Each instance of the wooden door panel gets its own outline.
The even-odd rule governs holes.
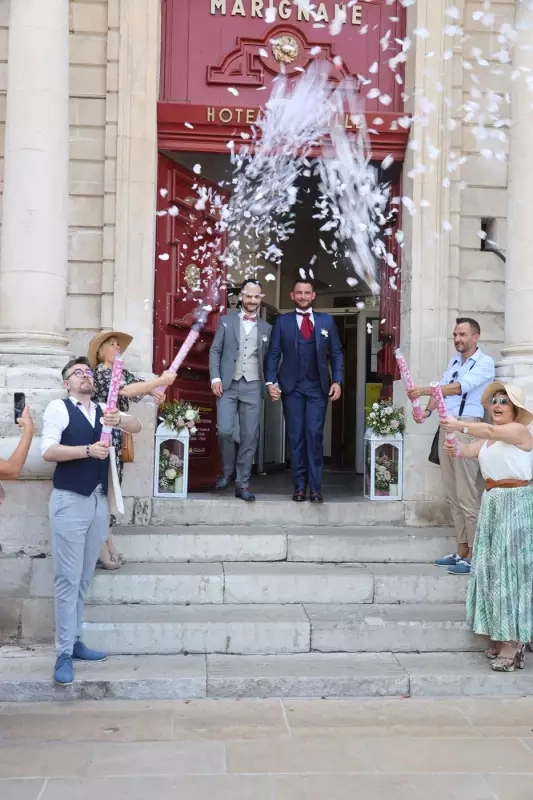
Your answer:
[[[195,208],[198,198],[196,186],[201,185],[213,193],[224,194],[216,185],[202,179],[164,155],[159,154],[158,211],[166,211],[175,205],[178,215],[159,215],[157,219],[154,320],[154,372],[168,367],[196,319],[199,298],[213,307],[199,338],[181,367],[175,383],[167,393],[169,399],[189,401],[200,408],[201,420],[198,436],[192,438],[189,468],[189,488],[193,491],[212,486],[220,469],[216,435],[216,407],[210,384],[208,365],[209,350],[218,321],[220,305],[225,308],[225,276],[218,258],[225,242],[215,229],[217,218],[209,209],[203,210]]]

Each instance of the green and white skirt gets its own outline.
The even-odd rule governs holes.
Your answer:
[[[533,632],[533,488],[529,487],[497,488],[483,494],[473,553],[473,566],[468,585],[466,615],[468,627],[476,633],[488,636],[495,641],[511,641],[530,642]]]

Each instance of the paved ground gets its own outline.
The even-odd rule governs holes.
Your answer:
[[[533,796],[533,698],[509,699],[417,700],[413,699],[256,701],[216,700],[143,702],[113,701],[49,704],[5,704],[0,706],[0,799],[13,800],[172,800],[355,800],[530,800]]]

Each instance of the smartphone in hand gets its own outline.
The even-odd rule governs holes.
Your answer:
[[[14,416],[15,424],[21,418],[26,404],[25,399],[25,393],[14,393]]]

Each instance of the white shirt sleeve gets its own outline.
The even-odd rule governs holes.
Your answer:
[[[43,457],[47,450],[52,446],[60,443],[63,432],[68,425],[69,419],[68,412],[62,399],[56,399],[49,403],[43,415],[43,423],[40,447]]]

